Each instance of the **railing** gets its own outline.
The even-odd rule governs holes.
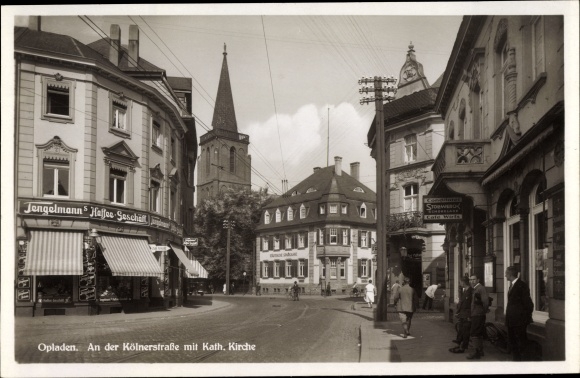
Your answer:
[[[249,143],[249,137],[248,135],[235,132],[221,129],[213,129],[208,132],[200,137],[200,144],[210,139],[220,137],[218,138],[223,138],[231,140],[240,141],[244,142]]]
[[[401,213],[391,214],[388,220],[386,225],[387,231],[392,232],[404,229],[416,228],[420,228],[424,227],[423,218],[423,212],[419,211],[413,211],[411,212],[405,212]]]
[[[482,173],[486,171],[492,162],[491,151],[491,141],[485,140],[454,140],[452,141],[446,141],[442,147],[434,163],[433,168],[434,176],[437,177],[442,173],[464,173],[468,172],[475,173]]]

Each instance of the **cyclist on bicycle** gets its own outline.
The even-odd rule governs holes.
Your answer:
[[[297,281],[295,281],[293,286],[292,287],[293,300],[296,301],[300,300],[299,299],[299,296],[300,288],[297,283]]]

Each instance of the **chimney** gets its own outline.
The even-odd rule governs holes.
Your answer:
[[[360,162],[355,162],[350,164],[350,175],[358,181],[360,180],[359,175]]]
[[[313,172],[317,172],[320,168],[321,167],[314,167],[313,170]]]
[[[129,61],[128,63],[129,67],[138,67],[139,57],[139,29],[138,25],[130,25],[129,34],[129,48],[128,46],[129,54]]]
[[[28,28],[33,31],[41,31],[41,16],[29,16]]]
[[[335,163],[335,173],[337,176],[341,176],[342,170],[341,166],[342,158],[343,157],[336,156],[334,157]]]
[[[119,64],[121,52],[121,30],[118,24],[112,24],[110,31],[110,41],[111,43],[109,51],[109,58],[110,62],[116,66],[120,65]]]

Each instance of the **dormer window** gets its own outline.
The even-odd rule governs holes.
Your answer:
[[[279,209],[277,209],[276,212],[276,223],[282,222],[281,221],[281,213]]]
[[[306,207],[302,204],[300,207],[300,219],[302,219],[306,218]]]
[[[352,190],[356,192],[364,193],[364,190],[360,187],[356,187]]]
[[[312,187],[308,188],[310,189],[307,189],[306,193],[316,192],[317,191],[316,188]]]
[[[324,215],[326,213],[326,209],[324,204],[320,204],[319,207],[319,213],[320,215]]]
[[[362,218],[366,218],[367,210],[366,212],[367,208],[366,210],[366,205],[363,203],[360,208],[360,217]]]
[[[329,213],[332,214],[337,214],[338,212],[338,205],[336,204],[330,204],[329,207]]]
[[[265,215],[265,216],[264,220],[265,224],[270,224],[270,215],[266,210]]]
[[[294,213],[292,208],[290,206],[287,211],[288,212],[288,216],[287,217],[288,221],[292,221],[293,219],[293,214],[294,216],[293,212]]]
[[[345,204],[342,204],[341,207],[341,213],[343,214],[347,214],[348,208],[349,207]]]
[[[297,191],[293,191],[291,194],[291,196],[295,196],[299,194]]]

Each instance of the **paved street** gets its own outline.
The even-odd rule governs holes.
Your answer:
[[[26,363],[86,362],[95,363],[118,362],[286,362],[358,362],[360,355],[360,328],[362,324],[373,323],[371,309],[362,308],[362,300],[345,297],[322,298],[305,296],[298,302],[292,302],[282,296],[260,297],[216,295],[211,303],[211,297],[205,297],[201,306],[186,307],[158,313],[138,314],[116,314],[91,317],[58,317],[16,318],[16,361]],[[77,350],[47,352],[52,345],[62,348],[63,342],[67,349]],[[159,350],[143,350],[148,345],[153,345]],[[116,351],[106,345],[118,345]],[[185,351],[186,345],[193,349]],[[230,350],[233,346],[240,350]]]

